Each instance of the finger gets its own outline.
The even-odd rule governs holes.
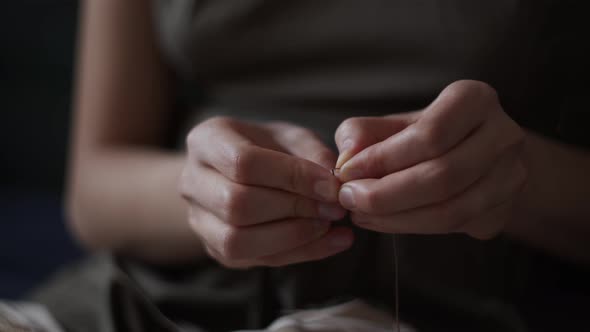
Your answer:
[[[276,151],[259,147],[253,144],[252,141],[232,129],[227,128],[223,130],[205,130],[195,131],[196,135],[189,135],[189,146],[200,147],[193,153],[197,158],[196,162],[212,167],[229,179],[240,184],[260,186],[283,190],[299,194],[314,199],[335,202],[337,198],[337,191],[340,185],[339,181],[333,176],[330,171],[319,165],[307,160]],[[224,123],[216,126],[229,126],[233,125]],[[207,144],[207,148],[200,148],[203,144]]]
[[[336,161],[336,156],[334,152],[323,143],[316,133],[308,129],[282,122],[275,122],[268,125],[273,133],[274,140],[288,153],[293,155],[310,161],[320,165],[327,169],[331,169],[334,165]]]
[[[248,226],[280,219],[293,218],[307,218],[327,220],[336,220],[341,219],[346,215],[346,211],[337,204],[321,202],[296,194],[264,187],[249,186],[233,182],[224,177],[213,169],[203,167],[183,184],[181,190],[184,197],[215,215],[225,223],[235,226]]]
[[[220,253],[209,247],[206,247],[208,253],[226,267],[243,269],[258,266],[264,266],[277,267],[312,261],[319,260],[335,255],[350,248],[354,240],[354,234],[349,228],[343,227],[336,227],[329,230],[325,235],[302,246],[288,251],[256,259],[234,260],[228,260],[222,257]]]
[[[502,111],[494,90],[485,84],[471,81],[461,81],[448,86],[432,104],[425,109],[417,121],[403,130],[399,133],[360,152],[343,165],[340,171],[340,180],[346,182],[354,179],[369,178],[377,178],[406,168],[427,160],[435,158],[445,153],[462,141],[468,136],[486,120],[491,112]]]
[[[395,115],[384,117],[356,117],[345,120],[337,129],[335,135],[335,141],[340,153],[335,168],[339,168],[353,156],[364,149],[393,135],[400,131],[416,120],[416,113],[404,113],[406,114]]]
[[[330,222],[306,219],[291,219],[244,227],[236,227],[224,223],[211,213],[201,210],[190,217],[190,225],[209,247],[213,249],[224,261],[235,261],[258,258],[275,254],[299,247],[323,236],[330,229]]]
[[[258,124],[240,120],[234,118],[221,116],[211,118],[203,122],[190,133],[188,140],[189,146],[194,142],[199,147],[216,140],[222,134],[232,134],[237,143],[253,144],[268,149],[284,152],[282,148],[273,138],[273,133],[265,126]]]
[[[494,169],[483,178],[464,192],[449,200],[428,206],[402,212],[388,216],[376,216],[358,212],[351,214],[352,221],[361,227],[381,232],[396,233],[413,233],[430,234],[455,232],[463,227],[468,221],[472,220],[516,196],[523,186],[527,177],[525,169],[520,161],[509,158],[503,158]]]
[[[458,232],[466,233],[474,238],[482,240],[487,240],[491,239],[503,231],[507,221],[511,218],[513,203],[512,201],[508,201],[494,208],[484,215],[466,223]]]
[[[256,265],[272,266],[275,267],[323,259],[337,254],[350,248],[354,241],[354,235],[351,229],[346,227],[332,227],[330,231],[320,238],[302,246],[289,251],[259,258]]]
[[[488,121],[468,138],[444,155],[388,175],[376,181],[358,180],[349,182],[340,189],[353,191],[348,195],[357,195],[357,206],[344,205],[348,210],[358,209],[363,212],[380,215],[389,215],[402,211],[441,202],[447,200],[463,191],[489,172],[501,154],[507,154],[515,159],[520,152],[521,139],[517,135],[522,136],[522,132],[518,129],[512,138],[505,137],[512,132],[509,122]]]

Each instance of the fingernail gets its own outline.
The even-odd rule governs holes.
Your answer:
[[[350,150],[344,150],[339,156],[337,160],[336,167],[336,168],[340,168],[344,164],[352,157],[352,151]]]
[[[345,139],[341,146],[339,146],[340,155],[339,156],[337,160],[336,167],[337,168],[339,168],[352,157],[350,149],[351,150],[352,148],[354,143],[352,139],[348,138],[349,139]]]
[[[352,148],[354,142],[353,141],[351,138],[346,138],[341,145],[340,147],[339,145],[339,151],[343,152],[348,150]]]
[[[336,201],[337,199],[338,185],[336,181],[320,180],[315,183],[314,188],[314,192],[318,195],[324,199],[328,201]]]
[[[353,189],[348,186],[343,186],[340,191],[339,194],[339,200],[343,207],[350,210],[355,208],[356,206],[354,198]]]
[[[320,203],[318,206],[318,211],[320,218],[328,220],[337,220],[343,218],[346,213],[346,210],[345,210],[341,207],[337,205],[331,204]]]
[[[333,247],[340,248],[349,247],[352,243],[352,238],[350,235],[346,234],[336,234],[330,239],[330,243]]]

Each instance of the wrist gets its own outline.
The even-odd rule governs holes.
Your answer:
[[[590,220],[590,206],[586,200],[590,195],[590,180],[586,172],[590,167],[590,154],[586,151],[548,139],[531,132],[527,132],[522,154],[522,160],[528,172],[527,182],[514,202],[512,216],[505,226],[505,233],[536,247],[541,248],[555,254],[572,259],[590,259],[586,254],[590,237],[590,226],[587,221]]]

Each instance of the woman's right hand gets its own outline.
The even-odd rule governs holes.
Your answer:
[[[221,117],[208,120],[195,127],[187,138],[188,158],[180,180],[180,192],[189,204],[189,220],[192,227],[201,239],[209,254],[223,265],[234,268],[244,268],[256,266],[280,266],[325,258],[349,248],[353,241],[352,231],[345,227],[333,227],[331,221],[343,218],[347,212],[336,202],[340,183],[329,171],[336,161],[336,155],[319,140],[315,134],[307,129],[287,123],[254,124]]]

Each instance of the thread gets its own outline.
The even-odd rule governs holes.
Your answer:
[[[392,250],[394,262],[394,320],[392,328],[396,332],[401,332],[401,327],[399,312],[399,281],[398,266],[399,268],[398,259],[398,253],[395,233],[392,237]],[[331,173],[335,176],[339,176],[340,168],[336,167],[331,169]]]
[[[400,324],[399,307],[399,282],[398,265],[399,267],[398,260],[398,253],[395,233],[392,237],[392,240],[394,264],[394,270],[395,268],[394,275],[394,310],[395,314],[394,321],[394,330],[397,332],[401,332]]]

